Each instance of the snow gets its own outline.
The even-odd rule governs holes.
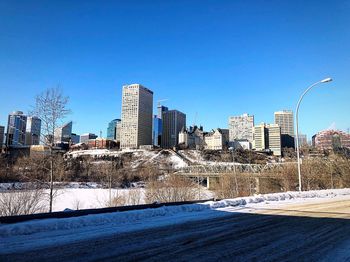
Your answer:
[[[80,228],[97,226],[99,227],[111,224],[117,225],[121,228],[131,226],[135,224],[147,226],[146,221],[150,221],[154,218],[162,218],[163,222],[157,225],[159,226],[169,223],[179,223],[183,217],[191,220],[211,216],[222,216],[226,212],[210,212],[213,211],[221,211],[234,212],[245,206],[252,207],[256,206],[262,203],[273,202],[295,202],[307,199],[323,199],[350,195],[350,189],[337,189],[333,190],[325,190],[301,192],[289,192],[260,195],[231,199],[227,199],[219,201],[210,201],[199,204],[192,204],[176,206],[165,206],[160,208],[110,213],[60,219],[51,219],[35,220],[21,223],[0,225],[0,238],[4,239],[8,237],[15,236],[36,234],[42,232],[51,232],[59,230],[76,230]],[[0,243],[0,250],[4,247]],[[237,207],[237,209],[232,209],[232,207]]]

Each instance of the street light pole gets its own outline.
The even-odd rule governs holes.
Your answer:
[[[321,83],[326,83],[332,81],[332,78],[327,78],[313,84],[306,89],[302,94],[297,104],[296,109],[296,140],[297,154],[298,170],[299,188],[299,192],[303,191],[302,190],[301,177],[301,167],[300,158],[299,139],[299,125],[298,121],[299,109],[300,104],[304,96],[315,86]]]

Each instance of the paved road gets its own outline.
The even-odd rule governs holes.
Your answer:
[[[242,210],[247,213],[233,213],[223,216],[175,225],[107,236],[102,238],[94,239],[43,249],[39,247],[35,250],[28,252],[4,255],[0,255],[0,261],[141,261],[264,261],[350,261],[350,198],[339,200],[335,199],[321,202],[314,201],[301,204],[285,205],[272,208],[253,208]]]

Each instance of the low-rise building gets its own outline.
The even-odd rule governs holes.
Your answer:
[[[89,140],[98,138],[96,137],[98,136],[92,133],[88,133],[80,135],[80,143],[87,143],[88,141]]]
[[[88,143],[86,143],[89,149],[109,149],[116,148],[118,147],[118,143],[116,141],[108,139],[101,138],[97,138],[95,139],[91,139],[86,142]]]
[[[241,140],[236,139],[232,142],[234,143],[230,142],[230,143],[234,149],[239,149],[250,150],[252,149],[252,145],[249,141],[245,139],[241,139]]]
[[[205,143],[204,148],[210,150],[221,150],[225,149],[228,145],[229,137],[229,131],[228,129],[224,129],[218,128],[214,130],[213,130],[206,135],[205,135],[204,139]]]

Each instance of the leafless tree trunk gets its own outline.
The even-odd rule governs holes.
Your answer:
[[[55,156],[54,150],[55,136],[55,131],[61,122],[70,112],[67,106],[69,98],[63,95],[61,90],[57,87],[55,88],[50,88],[46,90],[42,93],[37,96],[34,108],[31,114],[40,118],[42,123],[41,136],[41,140],[43,144],[49,147],[50,161],[50,166],[49,185],[50,189],[49,200],[49,212],[52,212],[53,198],[54,196],[53,192],[54,182],[53,184],[55,170],[54,166]]]

